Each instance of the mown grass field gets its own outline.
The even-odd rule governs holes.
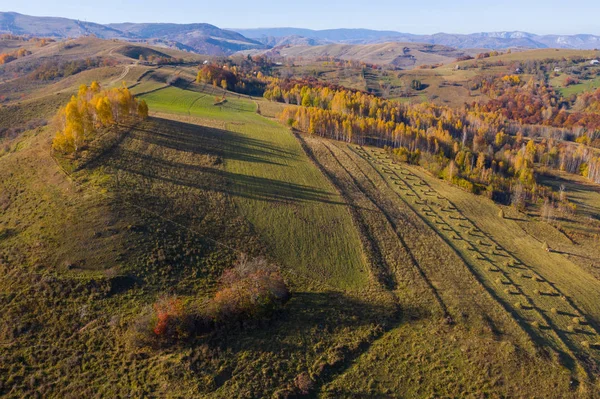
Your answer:
[[[572,95],[576,95],[585,92],[589,92],[594,91],[600,87],[600,77],[592,78],[594,79],[584,80],[577,84],[567,86],[566,87],[564,83],[567,76],[568,75],[562,74],[554,78],[550,79],[550,83],[563,97],[567,98]]]
[[[542,239],[548,239],[549,235],[536,230],[537,223],[520,214],[499,219],[498,207],[488,200],[467,195],[460,190],[430,177],[417,168],[395,165],[380,151],[357,150],[359,155],[366,159],[385,176],[388,183],[403,201],[409,204],[464,260],[493,297],[501,303],[539,344],[569,356],[573,360],[583,358],[592,363],[597,362],[599,354],[598,313],[597,280],[580,267],[570,261],[563,252],[547,252],[542,249]],[[556,233],[550,243],[551,248],[561,236]],[[584,368],[585,361],[577,367]],[[521,228],[525,224],[529,226],[525,229]]]
[[[513,256],[492,241],[465,216],[458,205],[449,205],[448,200],[409,169],[392,164],[381,150],[368,151],[345,144],[315,139],[306,139],[316,157],[335,178],[350,203],[358,210],[357,219],[365,224],[365,233],[372,244],[370,248],[389,287],[394,288],[402,308],[437,309],[432,314],[394,328],[373,344],[350,369],[326,386],[326,391],[341,396],[359,392],[363,394],[409,392],[409,396],[470,396],[484,393],[521,397],[556,394],[547,390],[548,383],[561,392],[557,396],[577,395],[569,379],[585,386],[583,392],[596,392],[595,381],[586,361],[578,362],[583,352],[595,360],[597,348],[591,349],[577,340],[587,340],[592,347],[597,336],[591,320],[573,322],[573,318],[583,314],[570,302],[559,298],[551,292],[550,283],[518,261],[506,266]],[[449,326],[439,322],[440,315],[453,321]],[[573,332],[561,329],[572,323],[576,326]],[[543,353],[550,354],[555,360],[544,359]],[[433,179],[431,183],[436,189],[440,183]],[[458,190],[466,198],[474,198]]]
[[[222,129],[220,133],[215,133],[215,145],[222,147],[224,165],[228,175],[229,192],[235,197],[239,210],[250,222],[260,236],[264,238],[272,253],[281,264],[338,287],[353,288],[365,286],[368,274],[362,256],[362,250],[345,204],[316,167],[311,164],[293,135],[280,125],[256,114],[256,104],[250,100],[230,96],[222,106],[215,106],[215,97],[209,93],[171,87],[142,96],[153,111],[162,115],[166,113],[189,117],[191,121]]]

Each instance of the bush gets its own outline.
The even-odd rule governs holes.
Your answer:
[[[475,187],[473,183],[465,179],[456,176],[452,179],[452,183],[463,189],[468,192],[473,193],[475,192]]]
[[[221,287],[214,297],[209,306],[209,314],[216,325],[225,325],[252,319],[258,319],[270,316],[290,298],[290,293],[283,279],[274,266],[270,265],[263,259],[249,261],[246,257],[242,257],[233,268],[226,270],[220,278]]]
[[[305,372],[304,372],[296,376],[294,380],[294,385],[300,395],[307,395],[311,393],[315,386],[314,382],[309,375]]]
[[[130,342],[135,346],[141,347],[144,346],[167,346],[193,337],[199,330],[198,313],[191,310],[189,305],[179,298],[174,296],[172,297],[162,297],[150,307],[146,308],[138,318],[134,322],[130,330]]]
[[[249,261],[246,257],[242,257],[233,268],[226,270],[220,278],[220,286],[213,298],[202,303],[196,300],[185,301],[175,296],[163,297],[142,312],[140,316],[134,320],[129,330],[129,341],[136,347],[148,346],[155,347],[167,346],[193,338],[199,335],[208,333],[220,327],[241,324],[246,321],[266,319],[270,317],[288,301],[291,295],[284,281],[276,267],[261,259]]]

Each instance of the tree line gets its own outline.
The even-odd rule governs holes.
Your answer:
[[[527,132],[526,125],[512,121],[500,110],[476,104],[457,109],[426,103],[410,105],[387,100],[362,92],[324,86],[288,82],[271,79],[264,96],[268,99],[300,106],[285,108],[280,116],[282,122],[296,129],[321,136],[362,145],[366,144],[386,147],[408,160],[416,160],[438,175],[474,192],[486,193],[492,198],[506,202],[517,186],[533,199],[543,196],[551,196],[550,192],[536,184],[534,164],[540,163],[547,167],[581,174],[595,181],[600,181],[600,158],[598,153],[586,146],[567,144],[552,138],[534,139],[526,136]],[[502,81],[508,88],[522,85],[518,77],[510,76]]]

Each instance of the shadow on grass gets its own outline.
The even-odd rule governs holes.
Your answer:
[[[266,141],[250,138],[234,132],[156,118],[152,118],[151,122],[135,128],[129,134],[128,139],[136,142],[135,149],[129,149],[127,145],[118,145],[91,163],[89,167],[106,165],[115,170],[138,176],[145,182],[159,182],[211,192],[218,192],[234,196],[276,202],[315,202],[339,204],[330,192],[308,185],[298,184],[283,180],[252,175],[252,170],[248,167],[248,174],[235,173],[223,170],[218,164],[230,160],[254,163],[256,168],[261,168],[260,163],[288,167],[287,162],[298,157],[299,153],[280,148]],[[201,156],[207,156],[203,162]],[[189,160],[188,164],[181,160]]]
[[[370,349],[372,344],[389,331],[404,323],[420,319],[426,313],[413,309],[399,309],[397,306],[371,302],[337,292],[302,292],[295,293],[278,318],[255,328],[233,330],[223,330],[203,339],[207,345],[220,350],[241,354],[252,354],[250,359],[245,357],[244,361],[259,367],[270,367],[274,365],[262,363],[259,359],[275,359],[283,364],[287,364],[292,353],[301,353],[312,354],[317,357],[316,361],[308,356],[299,362],[314,365],[308,371],[312,373],[315,384],[315,392],[349,368],[358,357]],[[298,371],[290,371],[290,375],[279,377],[285,381],[292,381]],[[203,370],[199,364],[190,364],[190,370]],[[318,356],[314,353],[315,346],[322,348],[322,354]],[[364,327],[371,327],[371,333],[364,334]],[[354,332],[362,329],[363,333],[353,337]],[[260,373],[260,369],[251,371]],[[221,385],[226,381],[220,381]]]
[[[566,255],[578,257],[585,259],[591,260],[595,260],[594,258],[570,252],[556,250],[552,250],[548,252],[550,252]]]

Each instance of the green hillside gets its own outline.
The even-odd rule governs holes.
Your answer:
[[[119,62],[54,79],[26,82],[29,71],[0,85],[0,95],[6,96],[0,111],[0,321],[0,395],[9,398],[33,397],[332,398],[497,398],[592,398],[600,396],[597,370],[600,363],[600,297],[597,213],[600,208],[598,185],[563,172],[539,174],[540,182],[559,189],[563,186],[577,210],[560,220],[542,221],[539,203],[522,212],[467,192],[431,175],[425,168],[400,162],[384,149],[324,139],[285,127],[275,119],[285,105],[194,82],[197,65],[139,65],[122,55],[123,43],[79,38],[83,58],[96,53]],[[276,265],[292,295],[288,302],[267,317],[261,314],[204,330],[195,325],[195,334],[167,345],[148,345],[136,338],[136,326],[165,298],[176,297],[189,308],[209,307],[213,298],[223,294],[228,270],[243,257]],[[150,107],[149,119],[132,119],[101,130],[78,157],[53,151],[54,115],[82,85],[97,79],[104,88],[127,86]],[[415,79],[444,86],[442,99],[457,103],[472,93],[463,86],[459,94],[444,81],[465,84],[476,72],[443,68],[385,76],[379,72],[367,76],[375,89],[377,79],[409,81]],[[72,48],[44,47],[34,51],[34,58],[51,52],[74,57]],[[140,45],[133,50],[149,54],[157,50]]]

